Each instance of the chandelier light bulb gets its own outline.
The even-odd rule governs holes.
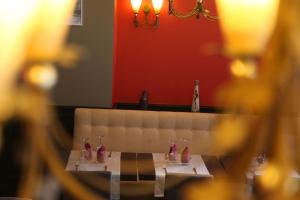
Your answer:
[[[163,4],[163,0],[152,0],[152,2],[154,9],[156,15],[160,14],[161,9]]]
[[[132,9],[135,14],[137,14],[139,11],[142,1],[143,0],[131,0]]]

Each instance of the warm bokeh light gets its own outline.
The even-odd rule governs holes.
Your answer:
[[[162,7],[163,1],[164,0],[152,0],[152,2],[156,16],[157,15],[160,13]]]
[[[214,151],[217,152],[224,152],[230,149],[230,150],[238,148],[242,144],[245,139],[247,135],[246,134],[247,124],[245,120],[241,117],[239,118],[229,117],[231,118],[226,118],[222,120],[222,123],[217,124],[214,128],[214,139],[216,146],[214,146]]]
[[[57,81],[57,74],[56,70],[53,65],[49,64],[45,64],[47,65],[36,65],[31,67],[26,74],[26,80],[31,83],[44,89],[49,89],[53,87]]]
[[[137,14],[139,11],[142,1],[143,0],[131,0],[131,2],[132,8],[134,13]]]
[[[218,13],[225,38],[226,44],[226,49],[227,53],[233,56],[256,55],[260,54],[264,49],[273,30],[275,25],[277,16],[277,12],[280,0],[217,0]]]
[[[256,69],[255,62],[254,62],[250,60],[246,61],[247,60],[241,60],[237,59],[232,62],[230,68],[231,66],[231,73],[237,77],[254,78],[256,74]]]
[[[262,176],[260,176],[260,179],[259,179],[262,186],[266,189],[272,189],[276,187],[280,182],[281,178],[282,178],[281,175],[280,169],[276,165],[269,163],[268,163],[263,172],[264,172]]]

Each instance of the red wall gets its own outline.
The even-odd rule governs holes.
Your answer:
[[[160,23],[158,28],[141,27],[135,28],[133,24],[133,17],[130,0],[116,0],[115,17],[115,37],[113,97],[113,103],[120,102],[133,103],[138,101],[142,90],[147,90],[149,93],[149,103],[154,104],[185,105],[191,104],[193,92],[193,80],[199,79],[200,85],[200,103],[204,106],[214,106],[214,95],[216,90],[229,76],[229,71],[227,61],[222,56],[210,53],[207,50],[212,46],[220,48],[222,44],[220,31],[218,22],[210,21],[203,18],[199,20],[194,18],[184,19],[179,19],[173,16],[168,16],[168,1],[164,0],[164,4],[160,16]],[[191,9],[197,0],[176,0],[176,7],[183,11]],[[215,14],[215,5],[214,0],[207,0],[205,6]],[[142,8],[140,12],[139,20],[143,20]],[[143,0],[144,3],[151,2],[148,0]]]

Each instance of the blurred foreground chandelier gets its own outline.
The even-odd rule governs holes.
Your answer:
[[[210,13],[210,11],[204,8],[204,1],[206,0],[196,0],[196,3],[193,9],[190,11],[186,13],[182,13],[176,10],[174,6],[174,1],[176,0],[169,0],[169,15],[172,15],[178,18],[188,18],[194,16],[198,19],[200,18],[200,15],[202,15],[206,18],[212,20],[214,20],[219,19],[215,16],[212,16]]]
[[[57,143],[67,145],[66,135],[62,130],[53,111],[50,106],[52,104],[48,98],[48,92],[56,82],[56,69],[52,63],[72,63],[76,58],[76,49],[64,45],[66,36],[69,28],[68,25],[75,6],[76,0],[0,0],[0,41],[1,45],[0,54],[0,153],[2,147],[1,145],[4,140],[1,130],[2,127],[9,119],[16,118],[22,122],[22,138],[24,138],[24,149],[18,146],[17,149],[21,155],[19,160],[22,171],[22,175],[19,187],[18,196],[23,197],[35,198],[36,190],[40,185],[45,175],[45,170],[56,177],[66,190],[80,199],[102,199],[87,191],[80,183],[64,170],[63,164],[60,160],[59,155],[54,145],[53,140]],[[24,157],[24,163],[21,162]]]
[[[239,57],[240,61],[234,61],[234,78],[222,88],[218,96],[228,115],[220,117],[220,121],[215,127],[213,133],[214,137],[213,144],[216,154],[220,155],[227,172],[220,172],[222,178],[216,179],[214,183],[194,190],[195,194],[188,199],[215,199],[230,200],[234,199],[253,200],[293,200],[300,199],[299,175],[300,171],[300,113],[299,102],[300,96],[299,92],[300,80],[300,29],[299,25],[300,15],[300,7],[299,0],[241,0],[217,0],[218,8],[225,40],[225,44],[227,55],[235,59]],[[248,69],[245,65],[245,60],[252,60],[261,55],[261,68],[255,77],[247,73]],[[245,178],[251,187],[245,188]],[[263,162],[261,164],[261,157],[265,157]]]
[[[67,27],[66,25],[73,8],[73,0],[8,0],[0,0],[1,5],[0,10],[0,26],[1,30],[0,37],[1,46],[0,57],[0,72],[1,76],[0,91],[1,96],[0,101],[4,101],[11,96],[9,96],[14,86],[16,77],[22,70],[26,69],[30,70],[30,67],[36,64],[49,66],[52,61],[56,60],[62,49],[62,45],[67,32]],[[10,108],[2,108],[2,102],[0,102],[0,111]]]
[[[225,41],[225,53],[229,56],[235,58],[231,65],[231,69],[234,75],[251,78],[255,77],[256,72],[254,58],[260,55],[264,50],[274,29],[277,17],[277,12],[279,4],[279,0],[217,0],[217,7],[220,18],[221,28],[222,28]]]
[[[300,0],[240,0],[217,0],[217,4],[224,36],[227,55],[235,59],[239,57],[240,61],[234,61],[234,78],[222,88],[218,99],[225,108],[228,115],[221,117],[220,122],[214,127],[213,140],[214,152],[220,156],[227,171],[220,179],[216,178],[214,183],[208,184],[202,188],[195,188],[194,195],[190,196],[189,200],[198,199],[215,199],[230,200],[234,199],[259,200],[295,200],[300,199],[300,187],[299,183],[300,165],[300,112],[299,103],[300,95],[299,91],[300,79],[300,29],[299,25],[300,15]],[[261,68],[255,77],[247,72],[252,72],[245,67],[245,61],[249,59],[253,61],[255,57],[260,57]],[[245,178],[251,187],[245,188]],[[260,163],[261,155],[265,156],[263,163]],[[229,163],[223,158],[230,158]],[[277,14],[278,5],[279,9]]]
[[[300,95],[299,91],[300,75],[300,27],[298,26],[300,18],[300,0],[294,0],[238,0],[218,0],[217,2],[221,23],[225,38],[227,55],[235,59],[240,57],[240,61],[235,62],[235,79],[223,86],[219,99],[229,115],[223,116],[215,128],[213,145],[217,154],[231,159],[231,166],[227,165],[227,170],[224,178],[217,180],[212,184],[195,191],[198,197],[208,197],[202,199],[220,199],[229,200],[233,199],[266,200],[293,200],[300,199],[300,187],[299,183],[300,165],[300,117],[299,101]],[[237,69],[245,69],[243,65],[247,59],[253,60],[256,56],[261,58],[261,68],[255,77]],[[245,178],[251,182],[251,189],[245,190]],[[265,161],[261,164],[257,165],[260,155],[264,155]],[[278,5],[281,6],[277,15]]]

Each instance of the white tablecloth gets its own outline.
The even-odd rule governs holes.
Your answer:
[[[177,173],[195,175],[210,175],[201,156],[199,155],[192,155],[191,160],[189,164],[184,164],[177,162],[171,162],[165,159],[165,154],[161,153],[153,153],[153,158],[156,178],[155,183],[155,192],[154,190],[155,197],[164,197],[164,191],[165,179],[166,173]],[[89,161],[85,160],[78,161],[80,160],[80,151],[76,151],[72,150],[70,154],[66,168],[67,171],[76,171],[76,164],[79,164],[77,170],[82,171],[104,171],[106,170],[112,172],[111,183],[111,199],[120,199],[120,160],[121,152],[112,152],[112,156],[109,158],[107,157],[105,163],[97,163],[96,158],[96,152],[93,152],[92,158],[93,159]]]
[[[159,153],[153,153],[153,157],[155,169],[156,178],[155,185],[155,197],[162,197],[164,196],[164,192],[165,180],[166,173],[176,173],[192,175],[200,175],[198,176],[205,175],[205,176],[210,175],[210,174],[208,170],[205,165],[204,161],[200,155],[191,155],[191,159],[189,164],[183,164],[178,161],[176,162],[172,161],[172,162],[165,159],[165,154]]]
[[[80,160],[80,151],[76,151],[72,150],[68,159],[68,162],[66,168],[67,171],[76,171],[76,164],[80,164],[78,166],[78,171],[104,171],[106,170],[111,172],[111,199],[120,199],[120,157],[121,153],[119,152],[112,152],[111,157],[108,157],[106,154],[106,159],[105,163],[98,163],[96,160],[96,152],[92,152],[92,160]]]

